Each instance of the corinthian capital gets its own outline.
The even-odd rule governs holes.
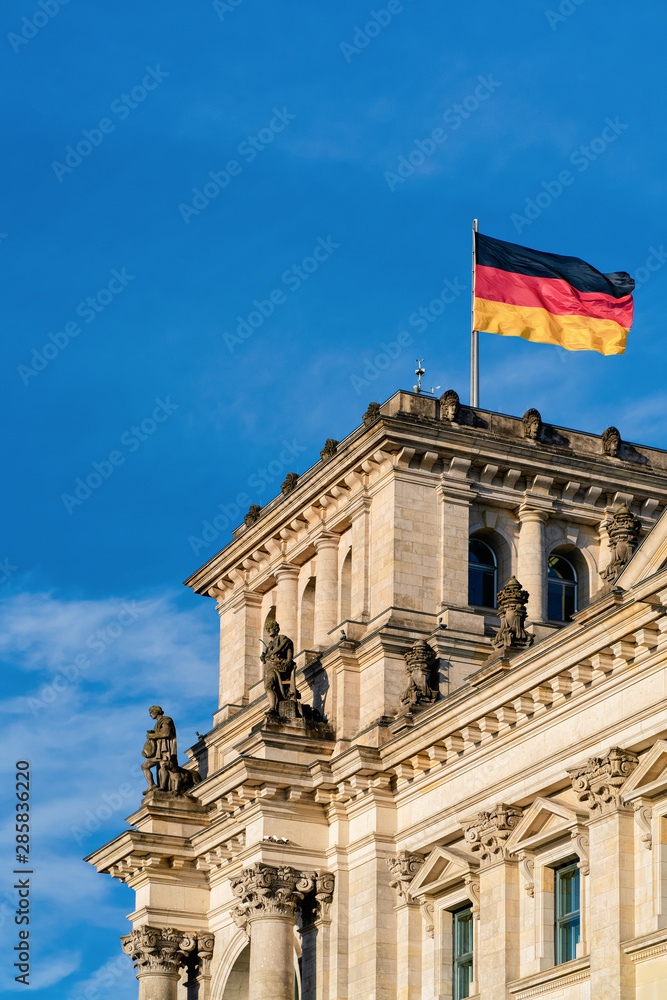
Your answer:
[[[134,930],[128,935],[121,938],[123,950],[131,958],[138,977],[147,973],[160,973],[166,975],[177,975],[181,966],[185,964],[190,953],[195,948],[197,939],[195,934],[189,934],[170,928],[154,928],[145,926]]]
[[[478,856],[481,864],[487,865],[497,861],[506,860],[507,854],[505,847],[505,843],[514,827],[519,823],[522,813],[521,809],[503,804],[495,805],[494,810],[479,812],[477,816],[465,823],[465,839],[468,843],[472,852]]]
[[[639,759],[635,753],[617,748],[611,748],[606,755],[589,758],[584,765],[568,770],[574,790],[580,803],[584,804],[593,814],[598,815],[611,811],[621,804],[620,789],[637,765]]]
[[[297,909],[306,894],[315,891],[315,897],[323,906],[330,902],[333,886],[333,876],[323,875],[313,872],[300,872],[289,866],[275,867],[263,864],[255,864],[246,869],[238,876],[230,880],[234,895],[239,898],[239,903],[234,909],[232,914],[236,923],[248,932],[249,925],[253,920],[264,917],[281,916],[296,919]]]
[[[400,898],[409,903],[412,898],[409,892],[409,886],[424,863],[424,856],[403,850],[396,857],[388,858],[387,863],[390,873],[390,886],[396,890]]]

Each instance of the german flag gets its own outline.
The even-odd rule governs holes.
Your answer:
[[[625,271],[605,275],[578,258],[544,253],[476,233],[474,330],[521,338],[531,341],[558,345],[568,350],[595,350],[605,355],[624,354],[627,334],[632,325],[634,280]]]

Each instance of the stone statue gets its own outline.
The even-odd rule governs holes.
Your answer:
[[[536,408],[530,408],[522,417],[524,437],[529,440],[538,441],[540,440],[542,425],[541,413]]]
[[[611,563],[600,573],[609,585],[615,581],[633,554],[638,542],[642,522],[623,504],[615,512],[607,526],[612,556]]]
[[[320,457],[322,461],[327,461],[336,455],[339,442],[334,439],[327,439],[323,448],[320,452]]]
[[[433,669],[437,658],[436,654],[430,645],[424,640],[419,640],[403,655],[406,662],[406,668],[410,678],[409,683],[401,698],[402,707],[405,712],[411,712],[417,709],[431,704],[438,698],[439,692],[438,687],[432,684]]]
[[[460,405],[460,401],[458,393],[452,389],[447,389],[440,398],[441,412],[441,417],[453,423],[457,421]]]
[[[380,404],[376,402],[370,402],[362,418],[364,426],[368,426],[380,417]]]
[[[299,476],[296,472],[289,472],[286,477],[286,478],[282,484],[281,489],[283,495],[287,495],[293,491],[296,488]]]
[[[259,518],[262,510],[261,506],[255,504],[250,506],[248,513],[244,516],[244,522],[247,527],[249,527],[255,524]]]
[[[602,445],[604,454],[610,457],[618,457],[621,443],[621,435],[617,428],[610,426],[603,431],[602,436]]]
[[[284,702],[293,702],[292,709],[288,714],[300,717],[298,702],[300,696],[296,688],[295,679],[294,648],[292,640],[288,637],[280,634],[280,628],[278,622],[269,620],[266,625],[265,629],[271,638],[260,658],[263,664],[264,684],[269,706],[267,713],[267,717],[280,718],[283,713],[281,710]]]
[[[142,754],[146,758],[141,767],[148,784],[148,790],[157,789],[179,795],[185,792],[201,779],[198,773],[180,767],[178,763],[176,729],[172,719],[164,714],[160,706],[154,705],[149,708],[149,713],[155,721],[154,729],[148,731]],[[152,768],[156,769],[157,783],[153,776]]]
[[[532,645],[535,636],[525,630],[524,625],[527,613],[526,604],[529,596],[527,591],[523,590],[516,578],[512,577],[497,595],[499,613],[501,620],[501,628],[491,640],[492,645],[499,651],[511,648],[526,648]]]

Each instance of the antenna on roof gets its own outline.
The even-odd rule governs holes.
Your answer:
[[[424,362],[423,360],[416,359],[417,367],[415,370],[415,374],[417,377],[417,385],[413,386],[413,391],[420,394],[422,390],[421,386],[421,382],[422,378],[425,373],[425,370],[423,366]]]

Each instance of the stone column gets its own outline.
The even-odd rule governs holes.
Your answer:
[[[437,491],[441,501],[441,582],[439,611],[451,606],[460,607],[468,604],[468,578],[470,507],[472,496],[470,483],[464,475],[470,463],[468,461],[462,475],[453,477],[459,481],[453,483],[450,477],[444,478]]]
[[[292,639],[296,649],[298,625],[298,580],[299,572],[298,568],[288,563],[282,563],[276,568],[275,573],[277,584],[276,619],[280,625],[281,633]]]
[[[337,625],[338,601],[338,558],[339,536],[324,532],[315,541],[317,551],[316,568],[314,643],[316,648],[326,649],[337,640],[328,634]]]
[[[390,883],[397,891],[396,920],[397,946],[396,954],[397,962],[397,995],[404,1000],[420,1000],[422,993],[422,918],[419,902],[412,897],[409,891],[409,885],[423,865],[424,856],[403,851],[397,857],[388,859],[387,864],[391,874]]]
[[[296,926],[297,911],[306,893],[315,892],[315,898],[321,896],[330,899],[333,888],[333,876],[320,876],[316,873],[304,873],[287,866],[279,868],[263,864],[255,864],[231,881],[233,891],[240,901],[233,913],[235,921],[249,933],[251,941],[249,987],[249,1000],[293,1000],[295,968],[294,957],[294,930]]]
[[[480,863],[479,896],[480,926],[484,929],[476,937],[478,954],[474,963],[477,976],[476,988],[484,1000],[506,1000],[508,983],[520,977],[520,897],[518,861],[510,856],[505,848],[505,842],[521,817],[521,809],[498,804],[492,811],[481,813],[466,824],[465,837]]]
[[[636,754],[613,747],[606,755],[589,759],[582,767],[568,770],[578,799],[592,812],[589,827],[589,910],[588,937],[591,959],[590,981],[592,997],[603,997],[607,1000],[635,1000],[634,965],[622,947],[623,942],[635,936],[634,917],[634,820],[632,808],[622,803],[620,789],[637,764]]]
[[[371,498],[364,496],[359,499],[350,513],[352,524],[351,532],[352,538],[351,609],[351,619],[358,621],[367,621],[370,615],[370,518]]]
[[[529,621],[544,621],[547,616],[547,568],[545,554],[545,531],[544,526],[548,516],[547,511],[523,504],[518,511],[520,526],[518,554],[518,577],[529,595],[527,609]]]
[[[196,946],[196,935],[183,933],[172,928],[155,928],[144,926],[121,938],[123,951],[131,957],[139,984],[139,1000],[176,1000],[180,968],[186,964],[189,955]]]

